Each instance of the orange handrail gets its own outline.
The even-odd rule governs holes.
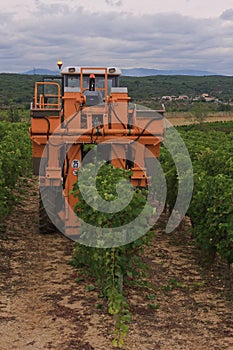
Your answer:
[[[34,106],[32,106],[36,109],[60,109],[61,90],[60,85],[56,82],[37,82],[35,83],[34,98]],[[57,90],[57,93],[53,94],[50,93],[46,94],[40,94],[39,92],[39,88],[40,86],[44,86],[46,85],[55,86]],[[57,100],[55,103],[48,103],[46,102],[46,98],[53,98]]]

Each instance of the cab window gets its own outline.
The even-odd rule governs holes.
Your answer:
[[[79,87],[80,85],[80,79],[78,75],[71,75],[66,78],[68,78],[67,85],[67,86],[72,88]]]

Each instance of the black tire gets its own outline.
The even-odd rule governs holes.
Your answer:
[[[56,230],[55,226],[54,225],[51,221],[43,205],[43,203],[40,195],[39,204],[39,232],[42,234],[50,234],[55,232]]]
[[[58,200],[59,196],[59,192],[57,193],[56,189],[45,187],[44,188],[40,188],[39,207],[39,232],[42,234],[53,234],[58,231],[57,225],[61,228],[63,227],[62,223],[57,214],[58,211],[57,204],[62,202]],[[46,203],[46,208],[45,208],[43,203]]]

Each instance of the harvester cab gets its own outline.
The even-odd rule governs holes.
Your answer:
[[[45,77],[43,81],[35,83],[34,96],[30,111],[31,119],[30,137],[32,142],[33,162],[34,175],[39,175],[40,196],[39,223],[40,232],[45,233],[52,231],[57,228],[72,239],[77,233],[79,224],[72,211],[77,200],[70,194],[74,184],[77,180],[79,170],[86,154],[86,145],[94,144],[98,146],[102,159],[107,161],[115,167],[132,170],[131,182],[133,186],[147,187],[149,174],[147,169],[151,158],[158,157],[161,143],[164,136],[164,109],[156,111],[139,107],[130,103],[127,87],[119,87],[120,69],[116,67],[88,67],[70,66],[62,69],[62,62],[58,61],[58,65],[61,70],[61,76]]]

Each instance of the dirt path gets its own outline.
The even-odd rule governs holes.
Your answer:
[[[166,117],[170,123],[174,126],[188,125],[198,123],[194,120],[196,119],[187,118],[179,116],[172,116],[168,113],[167,112]],[[204,122],[215,122],[219,121],[223,122],[226,121],[233,121],[233,115],[212,115],[214,116],[210,116],[204,120],[206,121]]]
[[[99,301],[97,291],[87,292],[85,282],[75,283],[76,270],[68,264],[71,259],[73,243],[59,234],[42,236],[37,233],[37,217],[38,199],[36,182],[32,178],[27,189],[31,196],[20,204],[6,222],[0,224],[0,350],[38,350],[45,349],[68,350],[111,350],[111,333],[113,329],[113,322],[110,316],[103,310],[95,308]],[[138,287],[134,289],[128,288],[127,293],[132,308],[132,321],[124,349],[129,350],[233,350],[233,316],[232,274],[224,272],[226,267],[217,262],[214,267],[205,269],[198,264],[198,256],[188,232],[188,222],[184,223],[183,228],[169,235],[164,234],[163,220],[157,226],[153,245],[145,251],[145,260],[150,267],[148,279],[158,287],[156,292]]]

